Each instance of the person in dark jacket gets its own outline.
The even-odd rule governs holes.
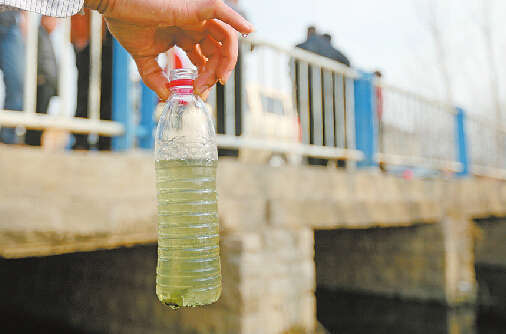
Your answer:
[[[322,48],[319,54],[328,58],[338,61],[338,62],[343,64],[348,67],[351,67],[351,64],[349,60],[340,50],[333,47],[332,42],[332,37],[330,34],[326,33],[322,35],[324,43],[322,43]]]
[[[350,68],[351,63],[344,53],[333,47],[332,42],[331,34],[319,34],[314,26],[310,26],[307,30],[307,34],[306,41],[295,46],[297,47],[336,61]],[[316,98],[323,98],[320,96],[315,98],[311,89],[313,77],[313,70],[322,71],[318,67],[316,70],[311,64],[308,68],[308,76],[307,80],[309,88],[309,143],[314,144],[319,142],[315,139],[314,126],[314,116],[315,112],[322,112],[322,110],[313,110],[312,100]],[[309,164],[316,165],[326,165],[328,160],[324,159],[314,158],[309,157],[308,160]],[[294,68],[296,73],[294,79],[297,79],[296,84],[296,89],[299,90],[299,83],[298,79],[301,73],[297,73],[298,68],[296,60]],[[338,161],[338,166],[344,166],[344,161]],[[324,134],[325,129],[323,129]]]
[[[307,40],[295,46],[297,47],[317,54],[337,61],[342,64],[349,67],[351,66],[349,59],[339,50],[333,47],[332,42],[332,38],[330,34],[326,33],[321,35],[316,32],[316,28],[314,26],[310,26],[307,30]]]

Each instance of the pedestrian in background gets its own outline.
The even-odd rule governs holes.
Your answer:
[[[36,113],[47,114],[49,103],[52,97],[57,95],[58,81],[57,72],[58,74],[56,59],[54,49],[50,37],[50,35],[59,23],[58,19],[52,17],[42,16],[38,32],[37,75]],[[36,146],[41,146],[43,130],[29,130],[26,131],[25,140],[25,144]]]
[[[332,45],[332,38],[330,34],[319,34],[314,26],[309,26],[307,29],[307,33],[306,40],[302,43],[296,45],[296,47],[316,54],[336,61],[348,67],[352,66],[349,59],[339,50]],[[312,66],[308,66],[308,75],[307,79],[308,85],[308,95],[309,99],[308,103],[309,107],[309,129],[301,129],[304,131],[309,131],[308,135],[310,144],[318,143],[314,129],[314,125],[315,113],[322,113],[322,110],[313,110],[313,100],[323,98],[320,96],[313,96],[313,92],[311,88],[313,84],[313,71],[320,71],[320,78],[322,78],[321,68],[315,68]],[[292,80],[295,80],[295,86],[298,92],[300,89],[299,84],[298,61],[294,61],[292,68],[296,76],[292,76]],[[328,160],[324,159],[309,157],[307,162],[312,165],[326,165]],[[338,167],[345,167],[345,161],[338,160]],[[326,129],[322,128],[322,137]],[[323,120],[323,114],[318,118]],[[294,96],[299,97],[298,93]],[[297,105],[299,105],[299,101],[297,101]]]
[[[90,21],[91,17],[89,9],[85,9],[84,15],[79,14],[71,17],[71,41],[74,47],[76,58],[76,66],[78,70],[78,83],[77,94],[76,117],[88,118],[88,102],[90,70]],[[102,46],[101,69],[100,117],[101,120],[112,120],[112,36],[103,23]],[[74,142],[71,149],[80,150],[87,150],[95,144],[98,150],[111,150],[111,137],[103,136],[98,136],[98,143],[89,143],[89,135],[85,134],[74,134]]]
[[[3,73],[3,77],[5,89],[4,109],[14,111],[23,111],[23,105],[24,71],[24,45],[19,24],[20,20],[20,12],[15,11],[0,12],[0,69]],[[0,142],[11,144],[17,143],[17,137],[15,128],[0,127]]]
[[[243,113],[242,106],[243,106],[242,99],[243,82],[242,77],[242,63],[243,63],[241,51],[239,48],[238,53],[236,67],[234,73],[234,92],[233,96],[235,105],[234,118],[235,126],[234,124],[235,135],[239,137],[242,133],[242,117]],[[218,134],[225,134],[225,86],[219,82],[216,85],[216,130]],[[244,17],[246,18],[245,12],[241,7],[238,0],[225,0],[226,4]],[[238,149],[218,148],[218,152],[219,156],[230,156],[237,157],[239,153]]]

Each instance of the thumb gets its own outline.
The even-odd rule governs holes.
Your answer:
[[[150,56],[145,57],[134,57],[134,61],[135,61],[141,77],[144,83],[157,94],[160,99],[165,100],[169,98],[170,92],[167,85],[168,80],[164,74],[157,61],[156,57]]]

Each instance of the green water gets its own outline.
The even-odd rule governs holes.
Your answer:
[[[221,270],[219,252],[219,230],[217,212],[216,181],[216,161],[200,160],[162,160],[156,162],[156,175],[158,195],[158,259],[156,285],[156,292],[160,301],[172,307],[205,305],[217,301],[221,293]]]

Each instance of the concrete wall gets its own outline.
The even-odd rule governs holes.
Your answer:
[[[496,312],[499,319],[503,319],[506,312],[506,218],[490,217],[486,219],[480,219],[475,221],[476,255],[476,272],[479,288],[479,296],[480,302]]]
[[[41,259],[2,260],[0,267],[9,279],[24,282],[11,291],[5,290],[4,302],[19,292],[21,302],[30,312],[68,319],[70,325],[110,332],[125,333],[131,328],[173,329],[176,323],[177,333],[313,333],[316,317],[314,292],[317,279],[327,285],[395,295],[437,300],[451,304],[471,301],[475,293],[470,218],[494,215],[506,217],[506,185],[500,182],[481,180],[406,180],[369,172],[348,173],[325,168],[295,167],[272,168],[260,165],[250,165],[224,160],[218,166],[219,213],[221,226],[223,294],[219,302],[209,307],[170,312],[154,300],[154,247],[138,248],[51,257],[47,255],[114,248],[156,242],[156,208],[153,161],[149,154],[54,153],[0,146],[0,256],[7,258],[47,256]],[[315,271],[313,230],[341,230],[323,237],[317,232],[317,275]],[[339,275],[326,274],[321,268],[333,268]],[[58,307],[46,307],[46,301],[55,299]],[[145,307],[149,311],[136,313],[136,307]],[[29,302],[30,296],[36,296],[32,307]],[[25,291],[24,285],[34,287]]]
[[[341,290],[328,289],[318,286],[316,293],[317,297],[318,319],[331,333],[388,333],[431,334],[476,334],[476,309],[472,307],[449,308],[444,305],[435,303],[421,303],[417,300],[405,300]]]
[[[46,325],[59,326],[61,334],[76,331],[84,333],[179,333],[179,313],[170,310],[157,301],[154,291],[154,275],[156,264],[156,246],[141,246],[135,248],[72,254],[57,256],[11,260],[0,260],[1,306],[2,327],[10,328],[12,332],[28,332],[32,323],[37,324],[33,319],[45,319]],[[12,314],[23,315],[13,318]]]
[[[476,247],[476,263],[480,265],[485,265],[506,268],[506,218],[491,217],[487,219],[477,219],[475,222],[477,228],[476,235],[477,242]]]
[[[156,197],[154,183],[154,167],[151,155],[146,153],[119,154],[115,153],[50,153],[35,149],[17,148],[0,145],[0,210],[2,214],[0,221],[0,255],[6,258],[50,255],[69,252],[112,248],[156,241]],[[457,212],[471,218],[506,216],[506,182],[469,179],[465,180],[405,180],[372,172],[351,173],[316,167],[290,167],[274,168],[262,165],[250,165],[224,160],[218,166],[219,208],[223,231],[252,231],[258,223],[284,229],[305,227],[315,229],[389,227],[440,222],[450,212]]]
[[[476,297],[476,281],[474,273],[474,256],[472,239],[469,232],[471,224],[464,220],[453,221],[449,218],[445,221],[434,224],[420,224],[407,227],[381,228],[362,230],[319,230],[315,232],[317,284],[325,288],[366,292],[396,297],[438,301],[450,304],[473,303]]]
[[[217,333],[221,334],[254,333],[312,333],[315,327],[314,267],[311,258],[306,261],[297,261],[298,255],[272,248],[271,242],[295,243],[308,235],[294,233],[289,240],[280,240],[275,231],[272,236],[229,237],[223,245],[222,259],[223,279],[223,297],[213,305],[190,309],[171,310],[159,302],[154,292],[156,261],[156,246],[140,246],[115,250],[71,254],[38,258],[0,260],[0,317],[3,327],[12,332],[35,330],[41,325],[39,319],[44,319],[44,327],[54,328],[57,332],[130,333]],[[272,256],[282,256],[286,261],[286,266],[276,266]],[[270,252],[271,261],[261,255]],[[311,256],[313,249],[306,249],[307,255]],[[262,248],[263,238],[267,243]]]
[[[323,230],[315,232],[317,281],[318,286],[346,290],[366,291],[393,296],[399,296],[441,300],[445,299],[445,261],[444,238],[437,223],[430,225],[417,225],[409,227],[385,228],[379,228],[364,230]]]

